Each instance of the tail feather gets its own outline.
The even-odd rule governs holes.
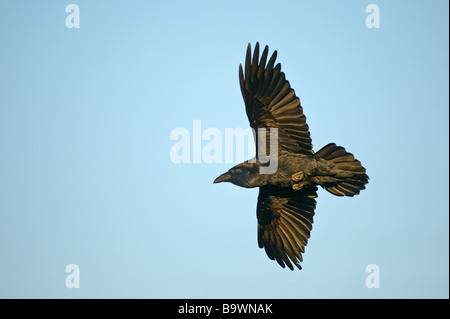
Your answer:
[[[331,193],[337,196],[353,196],[359,194],[361,190],[365,189],[365,186],[368,182],[369,178],[365,169],[358,160],[354,158],[353,154],[347,152],[344,148],[333,143],[330,143],[313,155],[317,159],[321,158],[334,164],[333,171],[335,175],[331,177],[329,181],[324,182],[321,186]]]

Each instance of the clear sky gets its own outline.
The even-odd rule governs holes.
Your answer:
[[[422,298],[449,298],[449,66],[448,1],[211,1],[0,1],[0,298]],[[234,163],[173,163],[169,153],[176,141],[169,139],[174,128],[186,128],[192,140],[194,119],[201,121],[201,131],[214,127],[224,134],[226,128],[249,128],[238,82],[238,65],[244,62],[246,46],[257,41],[278,51],[278,61],[302,103],[316,151],[331,141],[345,147],[363,163],[371,180],[365,191],[353,198],[338,198],[320,188],[314,224],[300,272],[281,268],[257,246],[256,209],[257,189],[245,189],[229,184],[212,185],[214,178],[231,167]],[[377,4],[380,10],[380,28],[366,28],[366,5]],[[76,3],[80,10],[80,28],[66,28],[67,4]],[[73,263],[79,266],[80,288],[66,288],[66,266]],[[368,264],[376,264],[380,271],[380,287],[369,289],[365,285]]]

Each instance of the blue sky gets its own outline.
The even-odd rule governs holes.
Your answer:
[[[0,298],[449,298],[449,146],[448,1],[193,1],[79,1],[74,2],[54,1],[0,1]],[[172,163],[169,153],[176,141],[170,140],[171,131],[180,126],[192,133],[193,120],[201,120],[202,129],[248,128],[238,80],[238,65],[244,62],[246,46],[257,41],[278,51],[278,61],[302,102],[316,151],[331,141],[345,147],[362,162],[371,178],[366,190],[355,198],[338,198],[321,189],[311,237],[304,255],[303,270],[291,272],[276,265],[256,244],[256,209],[257,189],[245,189],[229,184],[212,185],[214,178],[231,167],[231,163]],[[72,2],[80,7],[80,28],[67,29],[65,7]],[[365,7],[372,2],[380,7],[380,28],[367,29]],[[367,289],[365,266],[376,263],[380,270],[380,288]],[[71,263],[80,268],[80,288],[66,288],[66,268]]]

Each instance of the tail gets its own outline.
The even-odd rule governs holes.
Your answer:
[[[360,191],[364,189],[369,179],[365,169],[358,160],[354,158],[353,154],[349,153],[342,147],[338,146],[334,143],[330,143],[313,155],[317,159],[324,159],[334,165],[331,169],[332,175],[324,178],[324,182],[320,184],[324,189],[337,196],[353,196],[359,194]]]

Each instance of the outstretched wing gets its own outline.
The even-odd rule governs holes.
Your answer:
[[[259,57],[259,44],[257,41],[252,58],[251,51],[251,45],[249,44],[247,50],[245,64],[245,75],[241,64],[239,68],[239,76],[241,89],[246,108],[247,115],[250,122],[250,126],[257,131],[258,128],[278,128],[278,148],[280,152],[286,151],[308,155],[313,155],[311,140],[308,126],[299,99],[295,94],[289,83],[285,78],[285,74],[281,70],[281,63],[274,66],[277,55],[277,51],[275,51],[267,63],[268,51],[268,46],[265,47],[260,60]],[[269,145],[269,136],[267,133],[266,138],[266,145]],[[258,151],[257,133],[255,136],[256,148]]]
[[[271,186],[264,186],[260,188],[257,207],[258,231],[258,244],[260,248],[264,248],[269,258],[278,262],[284,268],[286,264],[292,271],[294,269],[292,263],[301,270],[302,253],[304,253],[312,227],[314,212],[316,205],[317,187],[306,188],[299,191]]]

